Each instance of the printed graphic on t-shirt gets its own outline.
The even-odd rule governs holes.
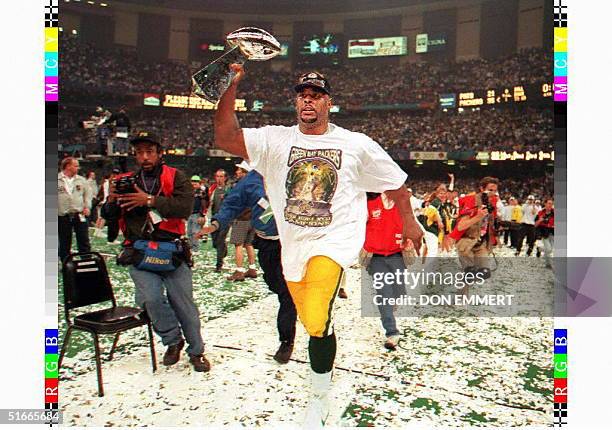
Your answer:
[[[341,166],[342,151],[338,149],[322,149],[310,150],[296,147],[292,147],[289,154],[288,165],[289,169],[286,180],[287,203],[284,211],[285,221],[301,226],[316,227],[323,227],[328,225],[332,222],[331,204],[338,182],[338,170]]]

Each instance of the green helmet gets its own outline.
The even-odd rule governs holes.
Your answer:
[[[200,176],[196,175],[194,175],[191,177],[191,181],[194,182],[200,182],[201,180]]]

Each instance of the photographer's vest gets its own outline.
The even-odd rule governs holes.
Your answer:
[[[457,241],[463,238],[480,240],[481,234],[482,222],[480,222],[473,224],[465,230],[461,231],[458,227],[460,219],[465,216],[473,217],[482,205],[481,193],[472,193],[465,196],[459,200],[459,212],[456,226],[449,236]],[[497,241],[493,224],[493,219],[497,210],[487,216],[488,224],[488,245],[495,245]],[[497,198],[493,196],[490,200],[490,204],[495,208],[497,203]]]
[[[386,256],[401,252],[403,221],[397,205],[394,205],[390,208],[386,208],[383,203],[381,196],[367,201],[368,215],[368,220],[366,226],[366,234],[364,246],[365,251]]]
[[[158,194],[168,198],[173,194],[174,188],[174,181],[176,172],[176,168],[170,167],[164,164],[162,167],[162,171],[160,177],[160,190]],[[169,218],[167,219],[163,219],[155,228],[179,235],[185,235],[185,221],[181,218]],[[121,231],[125,233],[126,227],[123,216],[119,219],[119,224]],[[130,172],[122,174],[116,176],[116,180],[121,177],[134,175]]]

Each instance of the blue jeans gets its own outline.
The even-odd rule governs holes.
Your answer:
[[[396,269],[402,272],[406,269],[401,253],[397,253],[389,256],[373,255],[367,269],[369,275],[374,277],[374,273],[396,273]],[[386,336],[398,335],[400,333],[397,327],[392,305],[382,304],[377,306],[381,316],[381,320]],[[397,298],[406,293],[404,284],[395,282],[390,284],[384,283],[383,287],[379,290],[379,294],[384,298]]]
[[[192,252],[196,252],[200,250],[200,246],[199,239],[197,239],[195,235],[200,231],[200,226],[196,221],[202,216],[196,213],[191,215],[188,219],[187,224],[187,233]]]
[[[544,255],[545,261],[547,265],[552,265],[552,256],[554,248],[554,235],[550,234],[547,238],[543,238]]]
[[[184,263],[172,272],[151,272],[137,269],[133,266],[129,266],[129,272],[135,284],[135,298],[136,304],[146,310],[152,322],[155,332],[161,337],[163,344],[167,346],[180,343],[183,334],[188,344],[187,353],[193,356],[204,353],[204,345],[201,333],[201,326],[198,309],[193,300],[192,273],[190,268]]]

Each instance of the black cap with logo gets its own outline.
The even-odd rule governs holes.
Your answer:
[[[133,145],[143,142],[147,142],[152,144],[156,144],[157,146],[161,148],[161,141],[159,138],[159,136],[152,132],[148,131],[140,131],[129,141]]]
[[[327,79],[319,72],[314,71],[301,75],[298,79],[296,86],[295,84],[294,90],[299,93],[305,88],[309,87],[315,89],[319,90],[331,96],[331,88]]]

